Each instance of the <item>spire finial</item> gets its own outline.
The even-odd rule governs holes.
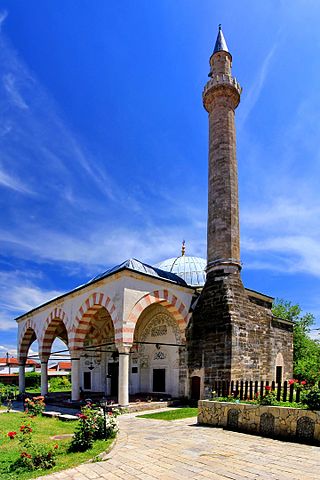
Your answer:
[[[185,244],[185,240],[183,240],[182,245],[181,253],[183,257],[185,255],[185,251],[186,249]]]
[[[219,24],[218,27],[218,33],[214,49],[213,54],[220,51],[224,51],[229,53],[229,52],[223,33],[221,24]]]

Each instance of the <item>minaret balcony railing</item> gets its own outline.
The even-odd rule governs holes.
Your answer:
[[[242,88],[238,82],[235,77],[230,76],[230,75],[223,74],[221,75],[216,75],[211,78],[206,84],[203,91],[203,95],[205,95],[207,91],[211,89],[213,87],[223,85],[228,85],[233,86],[237,90],[240,95],[242,91]]]

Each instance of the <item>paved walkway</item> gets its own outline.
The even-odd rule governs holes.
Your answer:
[[[196,419],[177,420],[173,422],[136,418],[134,413],[120,416],[120,433],[116,444],[107,461],[83,464],[75,468],[40,478],[47,480],[86,480],[91,479],[124,480],[188,480],[225,479],[240,480],[260,479],[271,480],[319,480],[320,456],[320,447],[285,442],[212,428],[197,426]]]

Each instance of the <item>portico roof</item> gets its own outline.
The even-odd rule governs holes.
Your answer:
[[[193,287],[191,287],[180,277],[172,272],[168,272],[141,262],[136,259],[128,259],[120,264],[106,270],[102,273],[94,277],[86,283],[75,288],[57,297],[55,297],[29,311],[15,318],[16,322],[17,321],[39,309],[48,305],[52,302],[62,299],[73,293],[81,290],[96,282],[120,272],[127,271],[135,272],[175,284],[181,287],[188,288],[194,291]]]
[[[120,264],[115,266],[96,276],[87,283],[89,284],[119,271],[126,269],[132,270],[137,272],[167,280],[169,280],[179,285],[187,287],[188,285],[181,277],[171,272],[166,271],[156,267],[151,266],[140,261],[136,259],[132,258],[127,260]]]

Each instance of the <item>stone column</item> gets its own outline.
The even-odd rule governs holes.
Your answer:
[[[119,373],[118,396],[118,401],[119,405],[124,407],[129,405],[129,361],[130,345],[122,345],[117,347],[119,352]]]
[[[71,400],[74,401],[78,401],[80,398],[80,355],[76,355],[72,353],[71,356],[71,377],[72,389]]]
[[[41,361],[41,395],[45,396],[48,392],[48,362],[47,360],[45,361]]]
[[[19,366],[19,393],[21,393],[21,394],[25,392],[25,363],[20,363]]]

